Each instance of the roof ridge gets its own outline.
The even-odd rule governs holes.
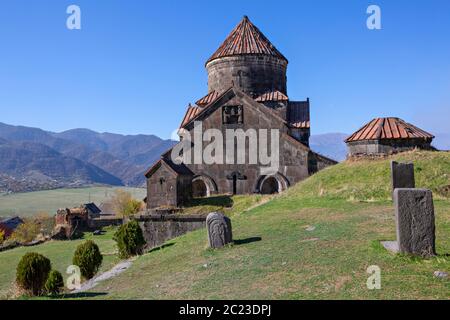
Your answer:
[[[375,118],[373,119],[355,132],[344,141],[346,142],[350,142],[366,140],[374,140],[397,139],[410,139],[414,138],[425,139],[433,139],[435,136],[402,119],[397,117],[385,117],[383,118]]]
[[[206,64],[215,59],[235,55],[267,55],[274,56],[287,62],[288,61],[276,48],[268,39],[250,20],[247,16],[244,16],[238,25],[234,28],[215,52],[207,61]]]

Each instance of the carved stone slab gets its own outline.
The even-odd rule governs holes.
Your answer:
[[[399,252],[422,256],[425,257],[435,255],[435,219],[432,192],[426,189],[410,189],[400,188],[394,190],[394,199],[396,220],[397,238],[397,243]]]
[[[209,246],[212,248],[220,248],[232,242],[232,231],[231,220],[227,217],[222,214],[223,213],[214,212],[209,214],[208,215],[206,221],[207,230]]]
[[[392,188],[393,192],[396,188],[415,188],[414,165],[413,163],[400,163],[393,161],[391,163],[391,168]]]

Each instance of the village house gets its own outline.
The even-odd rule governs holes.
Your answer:
[[[387,118],[378,118],[374,119],[362,127],[345,140],[348,147],[348,156],[381,155],[386,155],[416,149],[430,150],[435,149],[430,145],[435,136],[401,119],[393,117]]]
[[[88,203],[75,208],[71,208],[59,209],[55,217],[55,234],[63,235],[69,239],[76,231],[84,231],[91,228],[91,222],[92,220],[100,217],[101,210],[93,203]]]
[[[147,208],[181,206],[193,197],[205,197],[217,194],[244,194],[259,193],[270,194],[280,192],[299,181],[336,162],[316,153],[309,148],[310,126],[310,100],[299,101],[293,100],[288,96],[286,74],[288,61],[247,17],[245,16],[211,57],[205,62],[208,75],[208,93],[193,105],[189,105],[180,126],[180,132],[195,134],[196,123],[200,123],[202,132],[212,129],[220,131],[225,138],[227,130],[257,130],[278,131],[278,150],[272,149],[273,144],[269,143],[268,154],[275,155],[279,158],[276,172],[265,173],[261,163],[215,163],[211,164],[186,161],[179,163],[174,160],[172,152],[177,146],[168,151],[146,172],[147,184]],[[249,151],[255,145],[247,140],[245,144],[246,159],[252,155]],[[234,152],[237,148],[237,143],[233,138]],[[192,143],[194,147],[199,144],[194,139]],[[203,152],[208,146],[201,146]]]

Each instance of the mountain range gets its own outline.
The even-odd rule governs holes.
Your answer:
[[[41,190],[65,187],[73,187],[99,184],[104,185],[127,186],[144,186],[144,171],[159,158],[162,153],[172,147],[176,142],[172,140],[164,140],[154,135],[125,135],[110,133],[100,133],[87,129],[74,129],[58,133],[22,126],[16,126],[0,123],[0,192],[19,192]],[[339,161],[345,160],[347,151],[344,141],[348,134],[340,133],[317,134],[310,137],[310,147],[316,152]],[[433,145],[439,149],[450,150],[450,134],[437,134]]]
[[[97,184],[136,186],[144,186],[144,172],[163,152],[171,147],[176,142],[171,140],[165,140],[153,135],[124,135],[109,133],[100,133],[86,129],[75,129],[57,133],[35,128],[20,126],[14,126],[0,123],[0,191],[10,191],[15,192],[41,190],[61,187],[78,186]]]

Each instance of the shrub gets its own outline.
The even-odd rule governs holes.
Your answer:
[[[117,244],[119,251],[119,258],[128,258],[134,255],[141,254],[143,247],[146,243],[141,229],[137,221],[130,221],[120,227],[118,231],[115,234],[113,239],[117,242]]]
[[[26,220],[25,222],[19,225],[11,235],[11,239],[20,243],[28,243],[34,240],[40,232],[40,225],[34,221],[32,220]]]
[[[92,240],[88,240],[78,246],[75,252],[73,259],[73,264],[79,267],[82,275],[85,279],[91,279],[97,272],[102,263],[103,257],[100,251],[98,246]]]
[[[49,259],[37,253],[26,253],[22,258],[19,263],[17,267],[16,274],[16,282],[18,286],[22,289],[26,291],[26,293],[35,296],[39,295],[43,293],[43,289],[51,269],[51,263]]]
[[[56,270],[51,270],[51,271],[48,276],[47,280],[45,284],[45,291],[49,294],[54,295],[59,294],[64,286],[64,282],[61,273]]]
[[[2,245],[6,238],[5,236],[5,232],[2,230],[0,230],[0,245]]]
[[[135,199],[131,199],[125,206],[123,212],[123,216],[125,217],[133,215],[137,213],[141,210],[142,204],[142,202]]]
[[[135,214],[141,210],[142,202],[132,198],[132,194],[123,190],[116,190],[114,195],[110,201],[113,208],[117,216],[122,217],[126,217]]]

